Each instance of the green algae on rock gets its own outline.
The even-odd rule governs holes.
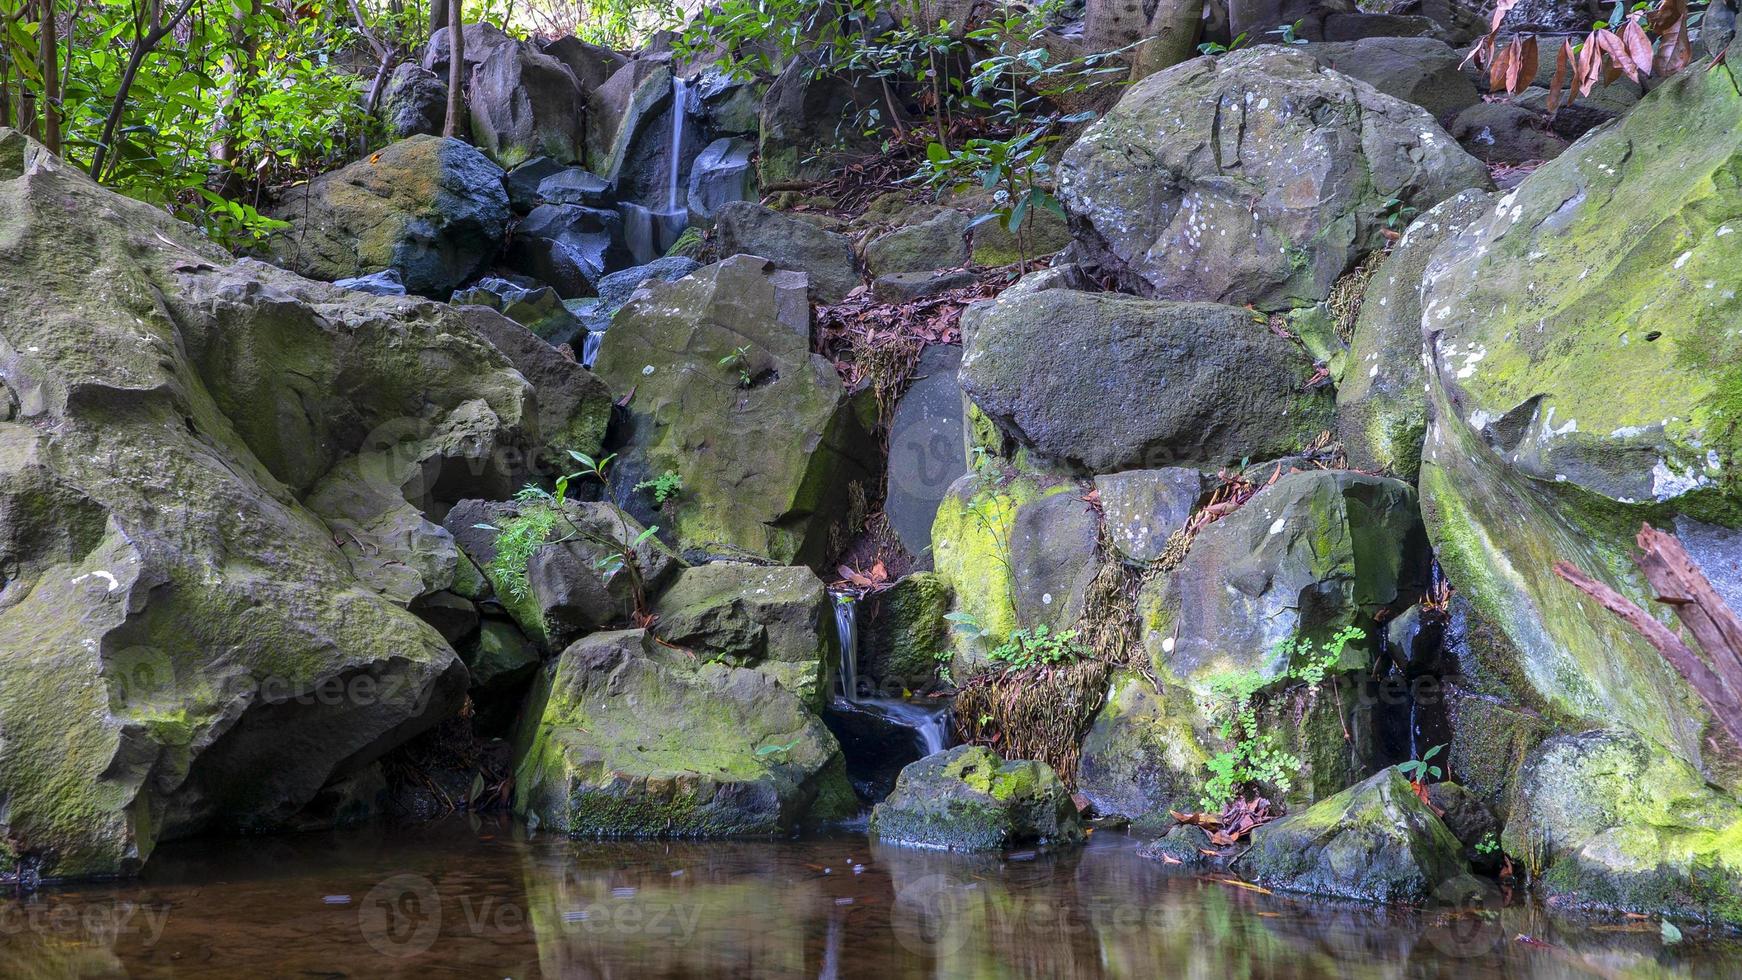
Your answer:
[[[718,562],[684,569],[654,607],[659,620],[654,629],[659,639],[709,660],[767,672],[813,709],[820,709],[825,699],[825,680],[839,656],[831,598],[822,580],[811,569],[801,566],[768,566],[726,562]]]
[[[999,850],[1027,846],[1066,846],[1080,843],[1084,836],[1081,821],[1069,792],[1048,765],[1032,761],[1003,761],[984,746],[960,746],[908,765],[901,773],[891,797],[874,807],[870,827],[873,838],[890,842],[965,851]]]

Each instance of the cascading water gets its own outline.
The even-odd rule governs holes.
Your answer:
[[[922,758],[947,748],[949,741],[949,708],[947,704],[918,702],[897,698],[865,697],[860,694],[858,665],[859,641],[856,600],[847,593],[836,593],[835,598],[835,620],[840,649],[838,676],[840,698],[855,709],[882,718],[889,723],[912,732],[915,746]]]
[[[678,209],[681,164],[686,112],[687,83],[681,76],[673,75],[673,121],[672,136],[668,158],[668,191],[666,201],[666,214],[675,214]]]
[[[622,219],[624,244],[637,264],[646,264],[664,255],[677,241],[688,226],[689,214],[682,193],[687,110],[687,81],[674,75],[672,83],[672,124],[665,156],[666,184],[662,196],[656,187],[642,189],[639,195],[645,204],[621,200],[617,206]]]
[[[594,366],[605,334],[604,330],[587,332],[583,338],[581,355],[580,359],[582,366],[590,369]]]

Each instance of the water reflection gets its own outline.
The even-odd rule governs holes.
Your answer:
[[[526,836],[514,825],[460,821],[430,827],[180,845],[160,851],[144,881],[46,891],[26,899],[0,901],[0,976],[36,978],[135,976],[673,977],[714,976],[839,977],[1069,977],[1302,978],[1695,977],[1737,975],[1742,943],[1689,930],[1686,943],[1666,948],[1653,920],[1565,918],[1532,905],[1416,912],[1306,902],[1172,870],[1139,858],[1128,839],[1103,833],[1079,853],[973,857],[870,845],[862,836],[778,843],[601,843]]]

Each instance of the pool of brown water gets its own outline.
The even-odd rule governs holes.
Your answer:
[[[1186,874],[1139,857],[1131,837],[1101,832],[1079,851],[1056,855],[967,856],[872,845],[862,834],[779,842],[591,842],[528,834],[514,824],[460,818],[422,827],[185,843],[160,848],[144,878],[122,883],[53,888],[0,902],[0,976],[11,977],[781,977],[1296,977],[1306,978],[1742,977],[1742,940],[1685,926],[1683,941],[1666,945],[1657,920],[1577,917],[1495,895],[1492,908],[1419,911],[1349,906],[1269,894],[1210,875]]]

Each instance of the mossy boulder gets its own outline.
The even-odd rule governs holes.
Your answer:
[[[446,588],[455,573],[451,543],[433,523],[449,481],[463,482],[479,459],[462,441],[519,448],[536,439],[531,388],[501,353],[444,305],[344,291],[256,262],[238,262],[156,208],[107,191],[14,131],[0,131],[0,403],[0,651],[8,669],[0,694],[0,791],[6,866],[66,878],[134,873],[161,841],[198,834],[303,825],[298,812],[322,791],[458,709],[466,670],[441,634],[403,607],[408,595]],[[415,585],[381,567],[415,552]],[[317,514],[310,500],[329,490],[345,507]]]
[[[1425,210],[1464,188],[1492,186],[1482,165],[1463,151],[1424,110],[1319,64],[1311,55],[1286,47],[1263,46],[1192,60],[1140,80],[1063,155],[1058,189],[1087,267],[1147,297],[1246,305],[1269,311],[1311,305],[1327,298],[1336,281],[1367,254],[1381,247],[1387,223],[1400,207]]]
[[[840,657],[831,598],[821,579],[810,568],[719,562],[684,569],[657,603],[655,632],[663,642],[691,651],[703,659],[759,670],[770,675],[807,704],[819,710],[825,698],[825,681]]]
[[[383,92],[377,114],[389,137],[396,140],[418,135],[439,135],[444,125],[448,90],[445,80],[414,62],[403,62],[390,75]]]
[[[889,696],[904,690],[922,690],[936,680],[940,655],[950,652],[951,640],[946,615],[951,611],[954,593],[942,575],[923,572],[907,575],[890,588],[862,598],[858,618],[859,674],[881,693]]]
[[[1430,557],[1414,491],[1399,481],[1347,471],[1314,470],[1291,473],[1254,495],[1238,511],[1200,531],[1182,565],[1146,585],[1139,599],[1142,637],[1158,676],[1199,688],[1225,673],[1255,671],[1266,680],[1281,680],[1295,664],[1279,648],[1298,636],[1316,644],[1351,626],[1366,630],[1370,642],[1349,644],[1335,669],[1358,670],[1378,638],[1377,622],[1413,605],[1426,587]]]
[[[441,298],[485,268],[502,244],[511,214],[502,170],[472,146],[455,139],[421,135],[393,143],[365,159],[290,189],[269,212],[293,226],[273,236],[267,245],[275,260],[306,276],[331,281],[394,268],[408,291]]]
[[[1206,764],[1212,753],[1196,729],[1201,723],[1200,709],[1189,693],[1176,685],[1159,689],[1139,674],[1122,672],[1114,674],[1106,700],[1084,740],[1076,774],[1077,791],[1089,801],[1095,816],[1119,816],[1134,820],[1158,815],[1165,817],[1169,810],[1195,811],[1207,773]]]
[[[1018,618],[1010,541],[1019,507],[1054,491],[1023,475],[989,469],[985,472],[972,472],[955,481],[940,504],[932,533],[934,568],[938,577],[954,591],[955,611],[969,617],[985,635],[971,637],[967,631],[957,631],[953,639],[956,653],[951,668],[959,682],[986,665],[991,649],[1023,625]]]
[[[927,219],[898,227],[874,238],[865,247],[865,263],[872,276],[901,273],[925,272],[961,266],[968,260],[968,249],[966,236],[971,218],[965,212],[944,208]]]
[[[515,809],[540,827],[580,837],[720,837],[781,835],[813,822],[850,816],[856,807],[836,740],[796,695],[762,672],[697,659],[659,645],[645,630],[593,634],[570,647],[542,675],[516,750]]]
[[[887,842],[964,851],[1002,850],[1029,846],[1058,847],[1080,844],[1084,837],[1081,820],[1067,789],[1047,764],[1033,761],[1003,761],[984,746],[960,746],[910,764],[902,772],[890,797],[873,809],[870,827],[871,837]]]
[[[748,555],[820,568],[837,545],[850,505],[852,483],[872,486],[875,445],[831,362],[810,351],[809,312],[802,275],[773,270],[765,259],[737,255],[676,282],[657,283],[638,293],[618,312],[599,353],[596,371],[614,390],[631,394],[615,492],[627,506],[645,507],[645,495],[632,490],[636,483],[673,471],[685,489],[660,512],[642,515],[668,532],[681,549],[730,557]]]
[[[771,261],[777,268],[801,272],[808,276],[810,296],[818,303],[837,304],[862,283],[850,239],[792,215],[782,213],[747,200],[724,204],[715,214],[715,232],[720,254],[727,257],[743,254],[760,256]]]
[[[1734,236],[1742,231],[1742,190],[1732,178],[1742,154],[1742,103],[1728,69],[1686,72],[1656,88],[1623,121],[1590,136],[1537,171],[1437,250],[1424,278],[1422,326],[1430,336],[1431,415],[1420,481],[1426,525],[1448,576],[1468,602],[1472,626],[1465,673],[1478,679],[1477,690],[1539,715],[1564,732],[1599,727],[1629,731],[1724,787],[1742,786],[1742,771],[1725,751],[1711,752],[1711,718],[1682,680],[1641,636],[1553,574],[1554,563],[1568,560],[1669,621],[1631,562],[1632,540],[1643,521],[1677,532],[1712,577],[1729,580],[1742,513],[1737,454],[1742,412],[1742,341],[1736,332],[1739,280]]]
[[[471,74],[467,101],[473,142],[503,169],[511,169],[532,158],[543,156],[560,163],[579,163],[584,157],[584,137],[586,126],[586,97],[567,65],[525,42],[496,46]]]
[[[1157,301],[1122,294],[1065,288],[1071,280],[1058,269],[1032,275],[994,299],[971,307],[962,317],[964,348],[960,379],[964,392],[1006,437],[1047,460],[1095,473],[1187,463],[1215,465],[1294,454],[1332,424],[1332,397],[1328,386],[1313,387],[1314,364],[1299,346],[1277,335],[1249,310],[1218,304]]]
[[[1427,426],[1428,402],[1420,296],[1425,268],[1438,246],[1485,211],[1493,195],[1468,189],[1435,206],[1412,223],[1368,283],[1364,293],[1344,371],[1337,388],[1337,430],[1351,466],[1414,482],[1418,473]]]
[[[1459,842],[1395,769],[1387,769],[1367,780],[1305,810],[1281,818],[1254,831],[1252,850],[1241,860],[1241,869],[1263,884],[1276,889],[1365,901],[1419,904],[1437,898],[1456,901],[1447,888],[1455,889],[1469,872]]]

